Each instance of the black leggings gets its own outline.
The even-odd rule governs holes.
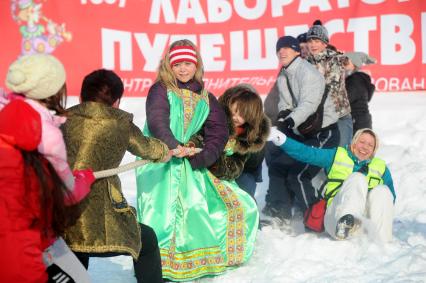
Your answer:
[[[159,283],[163,282],[162,277],[162,272],[161,259],[156,234],[152,228],[144,224],[140,224],[141,230],[141,234],[142,248],[139,257],[137,261],[133,260],[135,274],[138,283]],[[106,252],[108,253],[87,253],[75,252],[77,257],[87,270],[88,269],[90,257],[109,257],[121,255],[128,255],[124,253]]]

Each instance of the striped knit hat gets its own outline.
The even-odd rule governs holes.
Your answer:
[[[197,65],[197,55],[195,50],[194,47],[187,45],[189,46],[177,46],[172,48],[169,53],[170,65],[171,66],[178,63],[186,61],[187,62],[191,62]]]

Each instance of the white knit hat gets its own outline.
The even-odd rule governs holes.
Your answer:
[[[13,92],[22,94],[31,99],[44,99],[54,95],[58,92],[65,83],[66,75],[64,67],[61,62],[52,55],[40,54],[30,55],[22,56],[10,65],[6,79],[6,86]]]

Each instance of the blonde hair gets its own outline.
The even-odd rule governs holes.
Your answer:
[[[377,135],[372,129],[368,128],[363,128],[358,130],[357,130],[353,137],[351,144],[351,147],[357,142],[362,134],[366,133],[370,135],[374,138],[375,142],[375,144],[373,152],[371,157],[374,157],[378,149],[379,145],[379,140]]]
[[[174,42],[170,45],[166,53],[160,63],[158,70],[156,81],[162,83],[167,89],[178,90],[177,80],[173,73],[172,68],[170,65],[170,58],[169,54],[171,49],[177,46],[192,46],[196,53],[197,60],[196,71],[193,79],[196,81],[204,88],[204,84],[202,79],[204,74],[203,62],[199,52],[194,43],[187,39],[183,39]]]
[[[246,121],[244,127],[246,128],[247,136],[247,140],[249,144],[254,143],[259,137],[261,130],[261,124],[265,116],[263,112],[263,104],[261,99],[259,95],[255,89],[250,85],[245,84],[241,84],[230,88],[226,90],[224,94],[218,99],[219,103],[230,112],[232,104],[236,104],[236,106],[240,116]]]

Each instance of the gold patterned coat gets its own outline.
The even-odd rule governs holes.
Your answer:
[[[67,149],[68,161],[72,169],[80,169],[91,168],[96,171],[114,168],[118,167],[126,151],[142,158],[155,161],[163,159],[168,151],[167,145],[156,139],[144,137],[140,129],[132,123],[133,115],[124,111],[96,102],[85,102],[69,109],[69,116],[62,129]],[[100,253],[111,252],[131,254],[137,260],[141,246],[141,238],[139,225],[136,219],[135,209],[128,204],[122,193],[120,180],[117,175],[97,180],[92,186],[88,197],[79,204],[82,214],[75,225],[69,228],[65,233],[64,238],[72,250],[77,252]]]

